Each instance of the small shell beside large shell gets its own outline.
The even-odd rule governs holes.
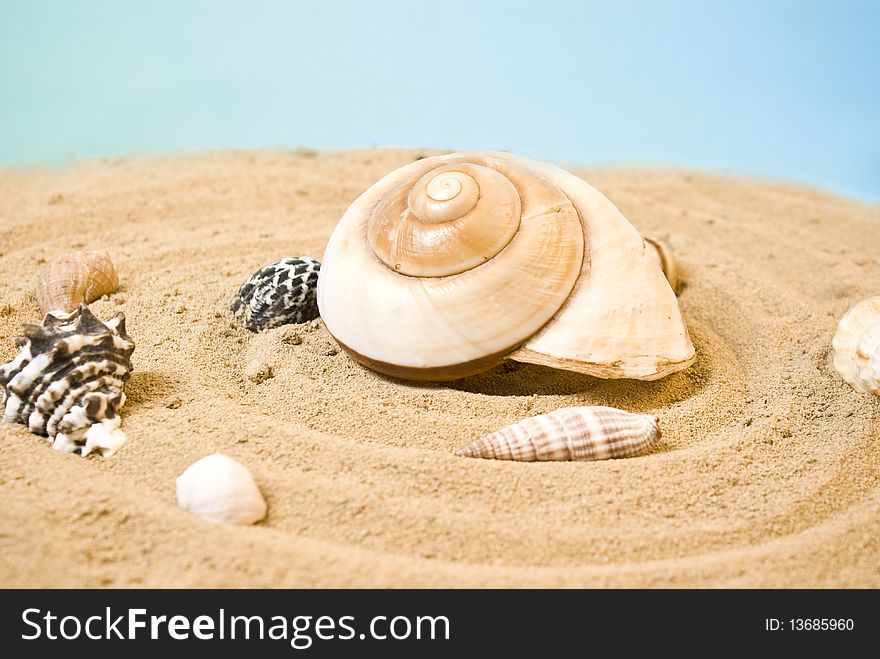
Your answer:
[[[119,284],[116,271],[108,252],[84,251],[64,254],[50,263],[40,272],[37,283],[37,297],[41,312],[44,315],[54,311],[72,312],[82,303],[87,304],[103,296],[115,292]]]
[[[176,490],[178,505],[195,515],[212,522],[230,522],[238,524],[252,524],[261,520],[266,516],[267,504],[250,472],[244,465],[221,453],[216,453],[198,460],[187,468],[176,481]]]
[[[308,322],[318,317],[316,292],[321,262],[305,256],[284,258],[268,264],[250,276],[231,300],[230,308],[234,315],[247,329],[256,332],[284,325]]]
[[[841,320],[832,342],[834,353],[834,367],[844,380],[860,393],[871,393],[880,395],[880,295],[862,301],[845,314]]]
[[[647,453],[661,437],[657,418],[650,415],[630,413],[616,408],[596,406],[564,407],[546,414],[528,418],[489,434],[458,450],[457,456],[522,461],[584,461],[631,457]]]
[[[675,293],[678,294],[681,282],[677,263],[668,244],[664,241],[657,239],[645,237],[644,239],[648,249],[656,258],[670,286]]]

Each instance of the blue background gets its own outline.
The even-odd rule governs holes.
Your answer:
[[[367,146],[433,146],[445,148],[507,149],[540,158],[595,164],[668,164],[802,181],[863,199],[880,201],[880,1],[734,0],[515,1],[403,0],[286,2],[261,0],[0,0],[0,164],[11,165],[131,152],[288,146],[339,148]]]

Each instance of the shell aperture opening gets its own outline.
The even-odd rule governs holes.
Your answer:
[[[438,174],[433,172],[419,180],[410,195],[409,202],[415,216],[427,223],[443,223],[455,220],[470,212],[476,205],[480,197],[480,188],[478,182],[472,177],[465,173],[457,171],[443,171]]]

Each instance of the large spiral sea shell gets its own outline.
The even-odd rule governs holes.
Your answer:
[[[448,381],[494,367],[506,358],[578,371],[602,377],[658,378],[690,365],[695,354],[675,296],[665,278],[657,254],[609,200],[578,177],[553,166],[499,153],[468,153],[422,159],[389,174],[356,199],[335,229],[324,254],[317,301],[328,330],[356,360],[385,374],[411,379]]]

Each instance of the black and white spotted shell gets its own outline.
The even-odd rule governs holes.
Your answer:
[[[287,324],[302,323],[315,319],[319,315],[316,296],[318,278],[321,265],[317,260],[301,256],[296,258],[288,257],[268,264],[250,276],[232,299],[230,306],[234,315],[248,329],[255,332]]]
[[[17,357],[0,368],[0,385],[5,421],[25,424],[31,432],[48,438],[55,449],[86,455],[94,451],[106,456],[116,451],[125,440],[119,413],[125,401],[123,389],[132,369],[131,358],[135,345],[126,334],[124,313],[118,313],[104,324],[83,304],[69,314],[48,314],[40,325],[24,325],[22,335],[15,339],[20,350]]]

